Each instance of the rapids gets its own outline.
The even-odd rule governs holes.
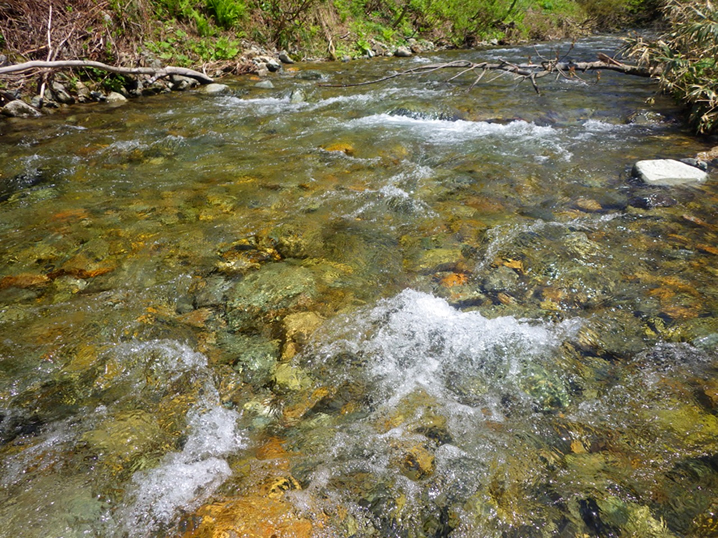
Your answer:
[[[191,92],[133,100],[121,106],[70,106],[42,119],[0,121],[0,536],[38,538],[153,536],[436,537],[715,536],[718,505],[718,333],[716,171],[702,184],[669,188],[644,186],[629,175],[636,159],[692,157],[716,143],[692,137],[681,127],[679,110],[648,81],[609,72],[570,80],[541,79],[542,95],[507,78],[488,79],[469,92],[472,77],[445,84],[449,73],[348,88],[323,87],[297,76],[310,68],[332,83],[367,80],[426,61],[519,59],[568,48],[568,43],[519,48],[435,53],[427,57],[294,66],[271,78],[276,89],[259,89],[251,76],[226,81],[232,93],[218,97]],[[617,40],[598,36],[579,43],[571,53],[577,61],[616,50]],[[307,100],[289,99],[301,87]]]

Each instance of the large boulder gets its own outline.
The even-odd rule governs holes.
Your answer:
[[[656,160],[645,160],[639,161],[634,165],[633,174],[648,184],[655,185],[671,186],[704,181],[707,177],[707,173],[696,167],[671,159],[658,159]]]
[[[11,117],[20,117],[25,118],[41,116],[41,112],[35,108],[21,100],[15,100],[6,104],[2,109],[2,114]]]

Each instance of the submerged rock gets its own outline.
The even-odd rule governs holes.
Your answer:
[[[233,327],[238,328],[248,323],[252,324],[252,319],[268,315],[274,318],[298,306],[307,304],[312,302],[317,293],[315,280],[311,271],[302,267],[287,263],[272,263],[264,266],[258,271],[249,275],[243,280],[237,283],[229,293],[229,304],[232,309],[228,314],[230,323]]]
[[[306,96],[305,92],[301,88],[297,88],[292,91],[290,95],[290,103],[295,104],[301,103],[306,101]]]
[[[637,196],[631,199],[629,203],[630,206],[642,209],[650,209],[664,207],[670,207],[676,205],[678,201],[664,193],[658,192],[643,196]]]
[[[324,77],[321,72],[314,70],[305,70],[307,71],[302,71],[296,75],[296,78],[302,80],[307,80],[314,81],[323,79]]]
[[[670,186],[704,181],[707,177],[706,173],[698,168],[672,159],[659,159],[655,160],[647,160],[639,161],[634,165],[633,174],[648,184]]]
[[[191,531],[184,534],[184,538],[218,538],[234,536],[243,536],[260,538],[285,537],[308,538],[313,535],[313,526],[312,522],[297,515],[294,508],[291,504],[273,496],[267,495],[252,494],[234,500],[206,505],[197,511],[196,516],[199,520],[199,524]]]

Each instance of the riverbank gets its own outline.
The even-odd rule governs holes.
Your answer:
[[[84,59],[116,66],[154,68],[173,66],[192,68],[217,79],[224,75],[254,74],[263,77],[293,61],[347,60],[397,54],[407,56],[437,49],[468,48],[492,44],[511,44],[580,37],[598,29],[613,29],[637,18],[642,11],[650,13],[649,3],[612,2],[610,11],[605,0],[540,2],[509,0],[458,2],[447,0],[427,4],[347,1],[281,0],[256,4],[242,0],[133,0],[125,4],[108,1],[11,0],[0,5],[0,67],[34,60],[53,61]],[[0,76],[0,106],[18,98],[37,109],[53,109],[72,102],[99,101],[116,92],[127,98],[164,92],[183,87],[185,82],[113,74],[90,68],[77,68],[70,70],[38,70]]]

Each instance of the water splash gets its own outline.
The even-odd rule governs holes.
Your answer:
[[[133,477],[129,504],[121,515],[124,527],[133,535],[149,535],[160,526],[169,524],[179,509],[189,510],[198,506],[214,492],[231,474],[230,466],[223,457],[244,447],[245,440],[236,425],[239,414],[216,405],[205,411],[193,411],[188,420],[190,431],[186,444],[181,452],[168,454],[158,468],[136,473]]]

